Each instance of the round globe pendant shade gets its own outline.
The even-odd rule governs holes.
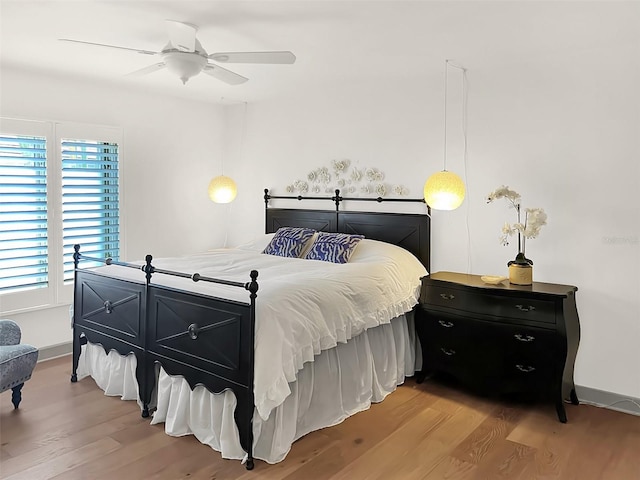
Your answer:
[[[233,179],[224,175],[213,178],[210,182],[208,188],[208,194],[211,200],[216,203],[229,203],[234,200],[237,194],[237,186]]]
[[[453,210],[459,207],[463,202],[465,195],[465,185],[461,178],[457,175],[451,172],[445,170],[429,176],[424,186],[424,197],[427,204],[432,208],[438,210]]]

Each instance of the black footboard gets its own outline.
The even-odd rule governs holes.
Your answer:
[[[155,364],[160,364],[169,375],[182,375],[192,388],[200,384],[213,393],[219,393],[229,388],[233,390],[237,400],[235,418],[239,431],[241,444],[251,459],[253,438],[251,421],[254,408],[253,385],[254,327],[253,306],[220,299],[182,292],[152,285],[148,292],[147,354],[148,370],[155,373]]]
[[[71,381],[77,381],[77,370],[81,344],[85,341],[102,345],[106,353],[113,349],[122,355],[135,354],[137,359],[136,376],[140,393],[140,399],[143,405],[142,417],[149,417],[149,405],[153,384],[149,382],[145,367],[147,314],[146,316],[147,294],[147,285],[99,275],[90,271],[76,270],[74,292],[73,347],[73,369]]]
[[[105,274],[77,268],[80,258],[98,260],[80,255],[76,245],[73,335],[73,369],[71,382],[77,381],[77,369],[83,340],[102,345],[106,353],[113,349],[122,355],[135,354],[137,359],[136,377],[143,406],[142,417],[148,417],[152,393],[156,384],[156,365],[161,365],[169,375],[182,375],[192,388],[200,384],[215,394],[230,388],[236,396],[237,406],[234,414],[242,446],[248,454],[247,469],[253,469],[252,447],[253,443],[252,420],[254,406],[253,383],[255,312],[255,301],[258,288],[257,279],[258,271],[251,271],[251,282],[241,283],[157,269],[151,266],[151,256],[147,256],[147,264],[143,267],[109,260],[104,263],[140,269],[146,272],[146,282],[138,282],[111,277]],[[249,293],[249,304],[171,288],[151,283],[151,275],[159,273],[245,288]]]

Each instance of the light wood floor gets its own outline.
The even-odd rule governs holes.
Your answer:
[[[553,405],[520,405],[480,398],[430,380],[419,386],[411,379],[384,401],[334,427],[312,433],[296,442],[285,461],[273,466],[257,460],[254,471],[247,472],[239,462],[221,459],[220,454],[201,444],[191,436],[176,438],[165,435],[162,425],[151,426],[148,419],[142,419],[137,403],[105,396],[89,377],[73,385],[69,381],[71,359],[67,357],[38,364],[32,378],[23,389],[23,400],[18,411],[12,408],[9,391],[0,395],[0,479],[172,479],[489,479],[640,480],[640,417],[584,405],[567,405],[569,424],[558,423]]]

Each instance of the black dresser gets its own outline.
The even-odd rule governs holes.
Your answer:
[[[536,282],[529,286],[510,285],[507,279],[499,285],[490,285],[483,282],[480,276],[448,272],[437,272],[423,278],[420,304],[416,316],[416,328],[422,346],[423,371],[417,378],[420,383],[428,372],[446,372],[470,387],[486,393],[523,393],[554,401],[559,420],[565,424],[567,420],[564,404],[565,398],[578,405],[573,378],[574,365],[580,337],[580,329],[575,297],[577,288],[573,286]]]

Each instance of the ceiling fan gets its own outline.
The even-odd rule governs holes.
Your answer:
[[[291,51],[237,52],[229,52],[208,54],[196,37],[198,27],[192,24],[171,20],[166,20],[169,34],[169,42],[160,52],[70,39],[58,39],[62,41],[133,51],[145,55],[162,57],[162,61],[133,72],[128,75],[137,76],[148,74],[165,68],[177,75],[184,84],[192,77],[202,72],[230,85],[235,85],[247,82],[247,78],[222,67],[218,63],[278,64],[293,64],[297,58]]]

